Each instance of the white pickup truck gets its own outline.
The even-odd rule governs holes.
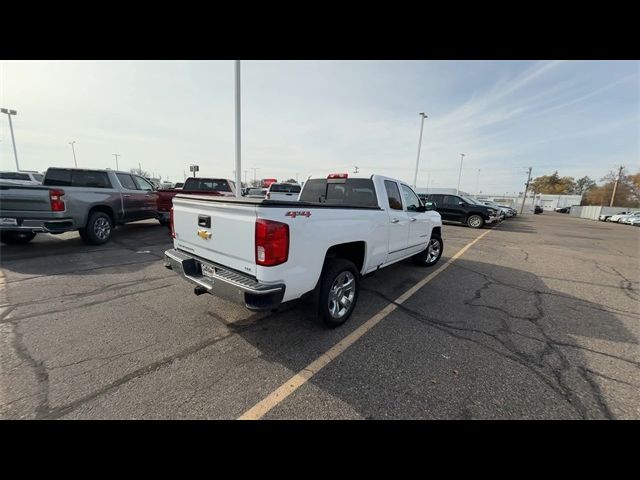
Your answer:
[[[429,267],[437,263],[443,251],[440,214],[424,206],[412,189],[401,181],[377,175],[366,178],[349,178],[347,174],[332,174],[325,178],[310,178],[304,185],[298,201],[199,196],[178,194],[174,198],[170,221],[175,248],[165,251],[165,266],[195,284],[196,295],[208,293],[237,302],[252,310],[273,310],[282,303],[303,297],[310,298],[327,326],[335,327],[345,322],[351,314],[357,301],[361,276],[410,257],[419,265]]]

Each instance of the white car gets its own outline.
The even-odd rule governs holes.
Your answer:
[[[19,185],[41,185],[44,177],[44,175],[38,172],[26,171],[13,172],[9,171],[2,171],[0,174],[0,183],[5,183]]]
[[[620,223],[629,224],[632,219],[636,218],[640,218],[640,212],[636,212],[632,214],[625,215],[619,218],[618,223]]]
[[[626,223],[625,220],[626,220],[633,217],[640,216],[640,210],[636,212],[630,213],[625,215],[617,216],[618,217],[618,218],[614,220],[614,217],[616,217],[616,216],[612,217],[610,221],[615,221],[619,223]]]
[[[301,191],[301,186],[297,184],[287,183],[272,183],[269,188],[266,194],[266,199],[276,200],[293,201],[297,199]]]
[[[245,196],[245,197],[250,198],[266,198],[267,189],[265,188],[250,188]]]
[[[621,213],[610,216],[606,221],[613,222],[618,222],[618,221],[622,216],[630,214],[632,212],[621,212]]]
[[[638,217],[632,217],[628,222],[628,224],[635,226],[640,226],[640,216],[636,216]]]
[[[208,293],[239,303],[251,310],[271,310],[286,302],[304,297],[309,298],[326,325],[332,328],[343,324],[352,313],[358,298],[361,276],[411,257],[418,266],[431,267],[437,263],[443,251],[441,214],[424,205],[408,185],[392,178],[376,175],[364,178],[351,178],[345,173],[306,180],[298,201],[275,201],[267,199],[235,198],[191,195],[174,197],[171,221],[173,248],[165,252],[165,266],[195,285],[194,294]]]

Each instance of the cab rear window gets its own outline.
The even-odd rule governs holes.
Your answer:
[[[302,188],[298,185],[288,184],[271,184],[270,188],[270,192],[283,193],[299,193],[301,189]]]
[[[317,203],[354,205],[357,206],[378,207],[377,199],[373,182],[371,179],[348,179],[343,183],[327,183],[327,179],[311,179],[306,182],[299,200],[303,202]]]
[[[216,179],[194,178],[188,178],[185,182],[183,189],[186,190],[214,191],[225,192],[231,192],[228,181],[224,179]]]
[[[43,185],[48,186],[73,186],[80,187],[103,188],[113,188],[106,172],[94,171],[57,170],[53,169],[48,169],[44,177]]]

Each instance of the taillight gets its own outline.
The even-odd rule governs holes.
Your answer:
[[[49,192],[51,210],[55,212],[60,212],[65,211],[65,203],[61,197],[65,194],[64,190],[56,189],[50,189]]]
[[[174,224],[174,211],[173,206],[170,210],[170,218],[169,223],[171,236],[172,238],[176,238]]]
[[[348,173],[331,173],[333,174],[329,174],[327,178],[330,179],[347,179],[348,177]]]
[[[266,266],[274,266],[284,263],[288,260],[289,242],[289,226],[284,223],[262,219],[257,219],[255,226],[255,257],[257,265]]]

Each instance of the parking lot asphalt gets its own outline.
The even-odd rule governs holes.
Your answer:
[[[640,292],[640,229],[547,212],[510,219],[495,227],[431,281],[407,299],[287,397],[273,405],[264,419],[640,419]],[[29,245],[0,247],[0,418],[127,419],[234,419],[242,415],[432,272],[404,261],[365,278],[355,313],[343,327],[329,331],[319,324],[304,303],[292,302],[277,312],[254,313],[209,295],[194,296],[193,287],[163,266],[162,253],[172,245],[166,228],[148,220],[118,228],[108,245],[93,247],[84,245],[77,234],[40,235]],[[439,266],[483,232],[461,226],[444,225],[445,252]]]

